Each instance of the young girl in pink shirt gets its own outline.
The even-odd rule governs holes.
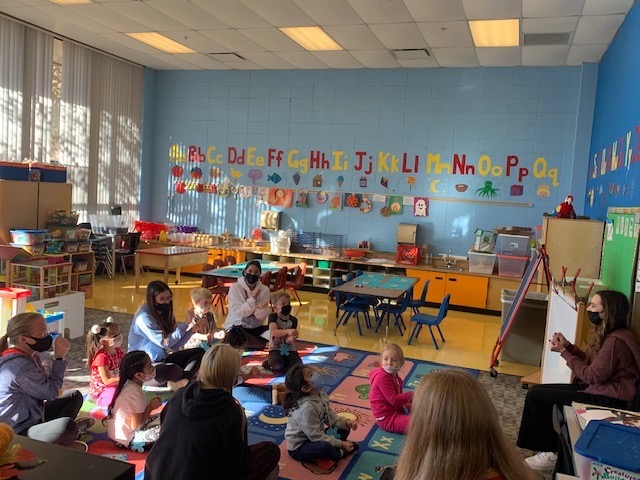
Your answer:
[[[114,323],[112,318],[108,317],[102,324],[92,326],[87,335],[87,365],[91,370],[89,398],[102,407],[108,407],[112,401],[119,379],[119,367],[124,354],[121,348],[123,338],[118,325]]]
[[[402,393],[403,380],[397,373],[404,363],[403,351],[397,344],[387,343],[381,353],[381,366],[373,370],[369,374],[371,385],[369,396],[372,411],[378,426],[387,432],[406,434],[410,418],[409,411],[413,396],[413,392]]]

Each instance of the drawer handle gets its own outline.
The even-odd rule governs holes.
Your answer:
[[[44,306],[44,310],[49,309],[53,307],[59,306],[59,301],[53,301],[55,302],[46,303]]]
[[[435,279],[438,280],[442,280],[445,278],[443,277],[436,276]]]
[[[450,276],[448,280],[452,282],[456,282],[457,280],[457,278],[452,278]]]

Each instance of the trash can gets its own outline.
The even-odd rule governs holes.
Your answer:
[[[500,355],[500,360],[517,363],[540,366],[543,349],[545,345],[545,331],[548,300],[547,294],[531,292],[527,293],[514,320],[509,334],[503,344]],[[502,289],[501,293],[502,311],[502,326],[508,313],[518,291]]]

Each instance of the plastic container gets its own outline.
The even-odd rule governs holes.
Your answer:
[[[64,246],[63,251],[66,253],[74,253],[78,252],[79,244],[76,242],[66,242]]]
[[[48,224],[52,225],[71,226],[76,226],[79,218],[79,214],[73,211],[61,210],[56,210],[54,211],[49,211],[49,219]]]
[[[90,238],[91,233],[92,233],[90,229],[80,228],[78,228],[77,233],[77,239],[80,240],[89,240]]]
[[[82,272],[87,270],[89,263],[88,261],[77,261],[73,263],[73,272]]]
[[[21,248],[31,255],[34,256],[42,256],[44,252],[45,248],[45,244],[35,245],[23,245],[19,244],[11,243],[11,246]]]
[[[468,251],[469,265],[469,272],[475,273],[479,273],[491,275],[494,271],[495,263],[497,255],[495,254],[478,252],[474,251]]]
[[[78,247],[78,252],[82,253],[91,251],[91,243],[89,242],[79,242]]]
[[[396,263],[402,264],[417,265],[419,262],[420,248],[416,246],[402,245],[398,245],[396,251]]]
[[[498,274],[501,276],[516,278],[522,278],[529,257],[512,256],[497,254],[498,262]]]
[[[640,429],[603,421],[590,421],[575,444],[575,458],[576,472],[581,480],[593,480],[606,478],[613,480],[640,480],[640,457],[638,450],[640,443]]]
[[[27,230],[15,229],[10,231],[11,237],[13,243],[21,245],[31,245],[42,244],[45,240],[46,230]]]
[[[78,229],[75,227],[68,227],[53,225],[48,225],[51,238],[60,240],[65,241],[74,241],[77,239]]]
[[[498,253],[501,255],[506,255],[523,257],[528,255],[528,249],[530,237],[526,236],[499,234],[498,237]]]
[[[548,303],[547,293],[528,292],[525,297],[514,319],[509,333],[504,342],[500,355],[500,360],[536,366],[540,366],[545,340],[545,332]],[[507,314],[517,294],[516,290],[503,289],[501,293],[502,311],[502,325],[506,320]]]

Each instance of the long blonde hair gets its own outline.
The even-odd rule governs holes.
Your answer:
[[[240,353],[230,345],[219,343],[207,350],[203,357],[198,374],[198,379],[206,389],[220,388],[230,392],[236,383],[240,369]]]
[[[14,344],[16,339],[20,336],[29,336],[32,330],[34,321],[42,317],[41,313],[30,312],[28,313],[20,313],[14,316],[8,321],[6,334],[0,337],[0,353],[4,352],[9,346]]]
[[[515,448],[508,444],[499,424],[497,413],[483,387],[467,372],[454,369],[446,369],[425,375],[413,395],[411,418],[406,444],[399,460],[394,480],[426,480],[434,477],[461,480],[480,480],[488,477],[491,473],[503,475],[506,480],[532,480],[531,475]]]

